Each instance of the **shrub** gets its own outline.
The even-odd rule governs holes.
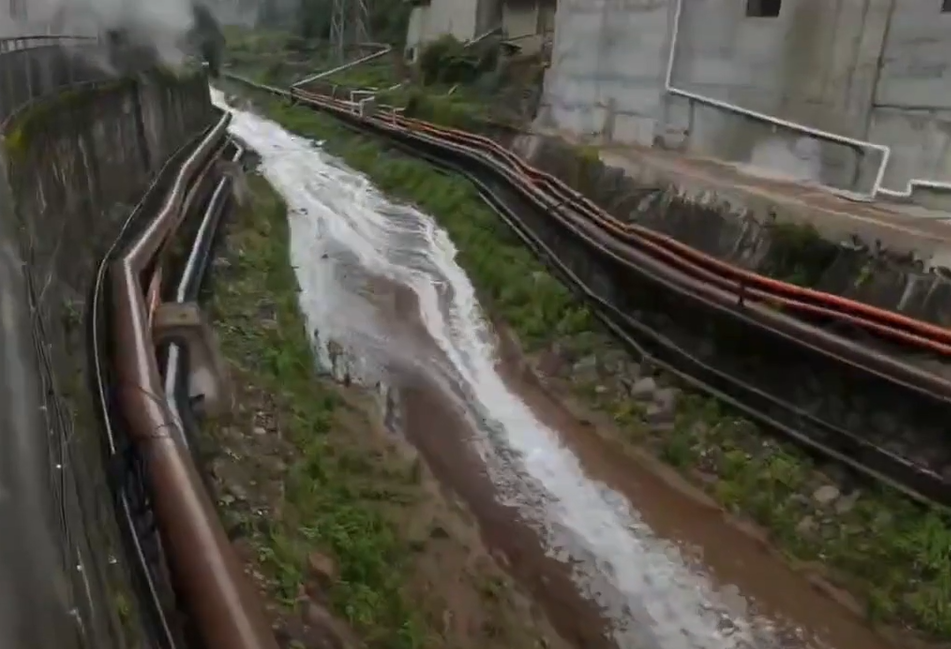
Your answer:
[[[424,85],[439,83],[450,84],[471,83],[487,72],[494,70],[497,65],[499,56],[497,44],[480,44],[469,48],[451,35],[445,35],[425,46],[420,55],[419,65]]]

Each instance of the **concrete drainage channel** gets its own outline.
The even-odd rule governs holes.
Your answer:
[[[500,146],[484,138],[389,114],[361,115],[365,107],[296,89],[285,91],[228,74],[234,80],[332,114],[354,130],[385,138],[397,148],[469,177],[486,200],[540,258],[589,303],[605,325],[637,355],[679,377],[684,382],[730,404],[762,424],[791,439],[824,460],[842,464],[873,480],[888,483],[916,499],[951,505],[951,490],[944,476],[951,464],[938,423],[945,419],[951,398],[951,383],[883,350],[896,348],[947,356],[949,334],[940,328],[857,303],[775,281],[731,267],[656,233],[619,223],[555,179],[533,169]],[[883,342],[881,349],[855,344],[828,329],[828,324],[855,327]]]

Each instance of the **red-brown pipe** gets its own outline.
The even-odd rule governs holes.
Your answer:
[[[167,408],[158,371],[141,280],[142,273],[178,225],[185,189],[225,136],[230,115],[223,116],[181,167],[161,211],[110,269],[115,308],[114,346],[117,372],[117,391],[120,407],[129,424],[133,440],[146,462],[157,521],[176,587],[207,649],[274,649],[278,647],[255,592],[250,587],[188,450],[179,441],[182,431]]]
[[[401,127],[489,150],[514,166],[517,173],[534,186],[540,181],[561,198],[568,198],[581,213],[621,240],[648,250],[664,258],[684,271],[721,287],[734,290],[742,283],[748,297],[765,301],[793,311],[837,319],[899,342],[944,356],[951,356],[951,331],[939,326],[839,296],[782,282],[735,266],[693,248],[673,238],[636,224],[625,223],[608,214],[589,199],[566,185],[560,180],[531,166],[511,151],[489,138],[475,134],[393,114],[378,121],[389,127]],[[307,100],[340,108],[345,106],[344,102],[308,91],[294,90],[295,94]],[[563,201],[553,201],[550,196],[543,196],[553,207]]]

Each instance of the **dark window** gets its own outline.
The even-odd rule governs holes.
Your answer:
[[[942,0],[941,12],[951,12],[951,0]]]
[[[746,13],[746,17],[778,17],[780,13],[781,9],[782,0],[747,0]],[[943,0],[946,5],[951,4],[951,0]]]

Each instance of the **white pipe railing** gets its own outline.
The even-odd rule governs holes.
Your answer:
[[[892,190],[882,186],[886,170],[891,157],[891,148],[887,146],[844,136],[825,131],[749,109],[711,97],[674,87],[672,81],[682,13],[685,0],[677,0],[672,29],[665,81],[665,92],[670,95],[680,96],[692,101],[810,136],[817,139],[857,148],[875,151],[881,153],[881,161],[869,194],[860,194],[843,190],[835,190],[837,194],[853,200],[870,201],[881,195],[891,198],[910,198],[916,188],[951,191],[951,183],[947,182],[923,179],[910,179],[904,190]]]
[[[464,48],[468,48],[481,42],[491,36],[497,34],[501,34],[503,29],[501,25],[499,25],[489,29],[483,33],[464,43]]]
[[[382,48],[377,51],[363,57],[336,67],[316,74],[299,81],[293,84],[291,88],[297,88],[334,74],[338,73],[384,56],[392,51],[392,46],[386,44],[376,43],[366,43],[365,45],[374,46]]]

